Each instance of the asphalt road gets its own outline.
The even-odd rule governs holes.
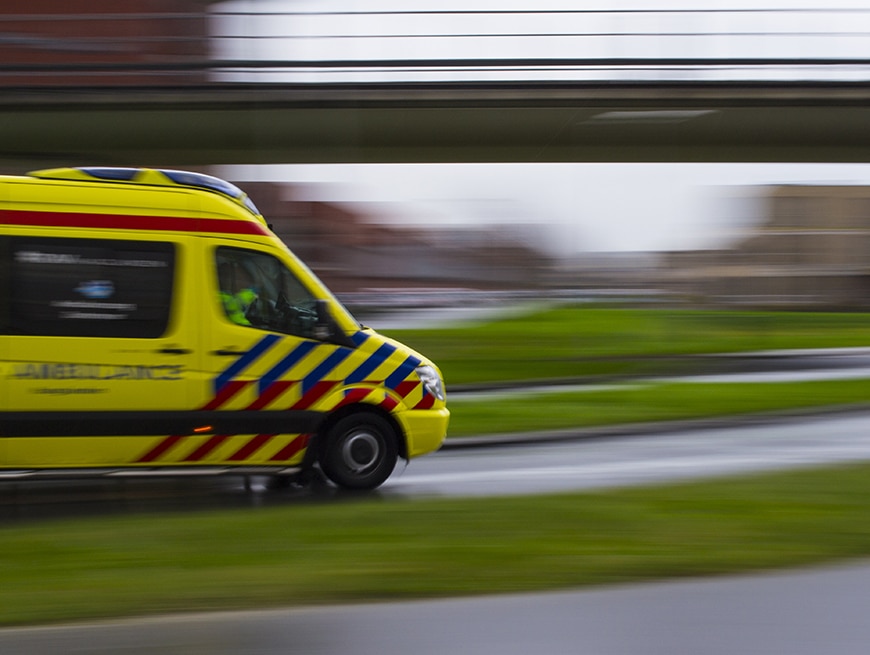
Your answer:
[[[542,493],[652,484],[736,474],[870,459],[870,412],[852,412],[826,416],[795,416],[787,418],[748,418],[733,424],[704,422],[615,429],[541,435],[542,442],[509,443],[483,448],[450,448],[411,462],[407,468],[398,470],[380,490],[384,496],[471,496]]]

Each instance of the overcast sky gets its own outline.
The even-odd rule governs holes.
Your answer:
[[[302,198],[348,202],[371,214],[392,221],[443,227],[466,224],[519,223],[541,225],[548,247],[562,255],[583,251],[657,251],[727,246],[759,219],[760,208],[756,201],[766,184],[870,184],[870,165],[744,164],[467,164],[397,165],[313,165],[224,167],[218,174],[236,181],[263,180],[304,184]]]
[[[213,28],[218,35],[244,37],[219,40],[220,56],[247,59],[354,59],[469,57],[635,57],[866,56],[870,34],[870,8],[866,0],[841,0],[823,9],[817,0],[670,0],[548,1],[533,3],[510,0],[440,0],[239,0],[215,6],[219,12],[292,13],[288,16],[219,18]],[[394,220],[444,226],[472,223],[531,223],[548,227],[549,244],[562,254],[580,251],[668,250],[719,246],[734,238],[739,228],[757,219],[753,205],[742,200],[759,195],[758,185],[806,183],[870,184],[870,165],[742,164],[501,164],[421,165],[312,165],[224,167],[219,173],[234,180],[271,180],[304,184],[307,197],[363,204]],[[426,9],[511,10],[528,8],[536,10],[579,9],[701,9],[705,13],[507,15],[500,17],[456,16],[359,16],[340,13]],[[278,78],[323,82],[345,79],[370,79],[357,73],[320,72],[294,77],[278,72]],[[674,75],[664,72],[569,73],[576,77]],[[867,79],[868,71],[850,69],[821,72],[844,79]],[[390,79],[444,79],[445,73],[405,73]],[[795,13],[760,12],[759,9],[802,8],[810,11]],[[819,77],[819,70],[788,72],[792,76]],[[709,10],[749,8],[747,13],[714,13]],[[552,35],[606,33],[606,38]],[[493,73],[473,72],[479,79],[492,79]],[[744,72],[718,72],[717,76],[749,75]],[[445,34],[445,38],[395,36]],[[505,37],[505,33],[551,35]],[[781,80],[782,71],[763,74]],[[545,73],[561,80],[565,74]]]

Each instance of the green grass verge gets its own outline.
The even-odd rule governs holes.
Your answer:
[[[857,465],[654,488],[532,497],[461,500],[382,501],[375,499],[204,513],[57,521],[0,527],[0,552],[4,569],[0,595],[0,622],[6,625],[172,612],[531,591],[792,566],[870,556],[870,465]]]
[[[388,334],[417,349],[439,365],[449,385],[512,380],[634,374],[659,374],[679,372],[694,365],[679,358],[689,355],[803,348],[857,347],[870,345],[870,315],[862,313],[754,312],[647,309],[606,309],[583,307],[566,307],[490,323],[435,330],[392,330]]]
[[[448,398],[451,415],[449,434],[451,438],[498,433],[508,433],[646,422],[720,417],[742,414],[870,403],[870,380],[858,379],[770,383],[696,383],[688,382],[625,384],[579,391],[517,394],[482,398]]]

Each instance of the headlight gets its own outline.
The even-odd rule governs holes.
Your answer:
[[[425,365],[414,369],[425,389],[439,400],[444,401],[445,397],[443,386],[440,377],[436,371],[432,366]]]

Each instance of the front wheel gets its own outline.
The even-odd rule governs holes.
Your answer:
[[[373,489],[381,485],[390,475],[395,467],[398,456],[397,435],[388,421],[374,414],[354,414],[341,419],[333,425],[325,435],[325,445],[320,455],[320,465],[327,477],[339,486],[351,489]]]

